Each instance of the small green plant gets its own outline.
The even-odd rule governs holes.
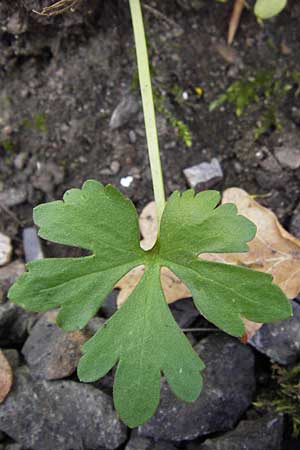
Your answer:
[[[300,436],[300,367],[296,366],[291,369],[288,369],[274,364],[273,369],[273,378],[276,383],[276,393],[275,398],[262,398],[255,402],[255,406],[262,408],[271,407],[277,412],[287,414],[291,421],[293,428],[293,436],[296,438]]]
[[[101,378],[117,364],[114,386],[114,404],[122,420],[131,427],[139,426],[153,415],[159,403],[161,374],[165,376],[172,390],[180,399],[190,402],[196,400],[201,391],[204,365],[174,320],[167,305],[161,285],[160,272],[162,267],[167,267],[186,283],[192,293],[196,307],[206,318],[232,336],[243,336],[245,332],[243,318],[258,322],[268,322],[286,318],[292,314],[290,304],[280,288],[274,285],[270,275],[240,267],[206,261],[198,258],[201,253],[244,252],[248,250],[247,242],[252,240],[256,232],[256,225],[237,213],[237,208],[232,204],[218,206],[220,195],[217,191],[205,191],[196,195],[192,189],[181,194],[175,191],[166,204],[160,158],[151,81],[140,0],[129,0],[134,32],[151,170],[159,224],[159,231],[156,243],[150,251],[141,249],[137,212],[132,203],[111,185],[104,186],[96,181],[87,181],[81,189],[72,189],[65,194],[63,200],[41,205],[34,209],[34,219],[42,238],[58,243],[90,250],[90,255],[86,257],[37,260],[28,264],[28,271],[19,278],[9,291],[10,299],[25,308],[34,311],[46,311],[52,308],[60,308],[57,324],[67,331],[83,328],[99,309],[104,299],[118,281],[133,268],[143,265],[145,269],[142,279],[125,303],[83,347],[84,355],[79,363],[78,374],[81,381],[91,382]]]
[[[252,75],[233,82],[229,87],[224,94],[219,95],[216,100],[210,103],[209,109],[211,112],[226,103],[234,105],[236,116],[240,117],[250,105],[257,104],[259,109],[262,111],[258,120],[254,133],[254,138],[257,139],[263,134],[271,129],[282,130],[282,125],[278,116],[278,111],[283,100],[285,99],[288,92],[295,88],[295,96],[299,96],[300,74],[296,72],[285,71],[284,73],[277,74],[272,71],[264,70]]]
[[[45,114],[41,113],[36,113],[31,121],[30,119],[26,118],[22,121],[22,124],[25,128],[30,129],[34,129],[38,131],[43,133],[47,133],[48,129],[46,123],[46,118]]]
[[[190,131],[187,125],[183,121],[179,119],[166,107],[165,103],[165,99],[157,93],[155,91],[154,97],[154,101],[156,109],[159,112],[165,117],[173,129],[177,132],[179,136],[187,147],[192,147],[192,136]]]
[[[0,142],[0,146],[2,146],[6,153],[11,153],[13,150],[13,143],[11,139],[5,139]]]

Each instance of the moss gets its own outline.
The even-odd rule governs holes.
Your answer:
[[[39,132],[45,133],[49,132],[46,123],[46,118],[45,114],[41,113],[36,113],[33,117],[32,121],[28,118],[23,119],[22,124],[22,126],[28,129],[33,129]]]
[[[254,139],[258,139],[263,134],[273,129],[280,131],[282,130],[282,125],[279,116],[280,105],[284,102],[288,93],[294,88],[294,96],[299,96],[300,86],[300,73],[287,71],[278,74],[273,71],[267,70],[259,71],[250,76],[245,75],[243,78],[232,83],[225,92],[217,97],[209,106],[210,111],[213,111],[222,105],[227,103],[234,106],[236,115],[240,117],[250,105],[256,104],[260,114],[254,130]]]
[[[254,404],[257,408],[267,407],[271,407],[277,412],[287,414],[291,421],[293,428],[293,433],[294,437],[300,436],[300,366],[296,366],[290,369],[284,368],[275,364],[272,367],[272,377],[275,382],[275,389],[260,398]]]

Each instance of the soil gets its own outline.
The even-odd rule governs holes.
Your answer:
[[[13,187],[26,193],[26,199],[21,204],[3,209],[0,221],[0,230],[13,239],[15,255],[22,256],[21,233],[23,226],[32,224],[32,208],[39,203],[59,198],[69,187],[80,187],[84,180],[91,178],[116,185],[133,200],[139,210],[153,198],[141,107],[137,114],[131,115],[122,127],[113,130],[108,126],[113,111],[127,94],[139,96],[135,88],[136,66],[128,6],[126,0],[88,0],[79,4],[75,11],[55,18],[43,18],[30,11],[49,4],[46,0],[0,0],[0,192]],[[300,36],[300,4],[291,0],[288,7],[280,16],[260,26],[251,11],[245,10],[232,50],[226,46],[226,35],[232,4],[206,0],[193,2],[168,0],[157,2],[149,0],[145,15],[155,88],[170,112],[191,130],[193,143],[191,148],[187,147],[163,114],[158,114],[159,135],[167,194],[177,189],[184,190],[187,186],[183,173],[184,168],[216,158],[220,161],[225,177],[216,187],[221,190],[235,185],[262,197],[261,202],[274,210],[283,224],[288,228],[293,212],[300,201],[300,171],[281,166],[277,171],[264,162],[274,155],[275,148],[300,145],[300,111],[296,83],[281,98],[276,110],[282,126],[281,130],[270,129],[255,141],[253,134],[263,108],[262,99],[250,106],[241,117],[237,117],[233,106],[227,105],[209,113],[209,104],[235,80],[245,79],[263,69],[282,79],[290,72],[300,72],[299,48]],[[46,246],[46,255],[61,256],[67,252],[58,246]],[[119,180],[131,174],[135,178],[129,188],[122,187]],[[203,95],[196,94],[195,87],[201,87]],[[115,160],[120,164],[120,170],[112,170],[116,167]]]

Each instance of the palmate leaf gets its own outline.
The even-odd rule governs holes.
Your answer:
[[[84,354],[77,369],[81,381],[94,381],[102,377],[117,364],[114,388],[114,400],[117,411],[124,422],[133,427],[143,423],[153,415],[159,403],[161,373],[165,376],[173,392],[182,400],[193,401],[199,396],[202,384],[201,372],[205,367],[175,322],[166,303],[160,281],[160,267],[167,267],[186,283],[193,295],[196,306],[205,317],[231,335],[242,336],[245,330],[242,318],[258,322],[269,322],[290,317],[291,307],[286,297],[278,287],[272,284],[271,276],[239,267],[205,261],[198,258],[201,253],[211,252],[247,252],[247,243],[254,238],[256,228],[249,220],[237,214],[236,206],[229,204],[217,207],[220,197],[216,191],[207,191],[196,195],[191,189],[183,194],[174,193],[168,201],[163,214],[158,241],[151,250],[145,251],[140,248],[137,212],[131,202],[111,186],[103,186],[95,181],[88,181],[80,189],[74,189],[65,193],[64,200],[38,206],[34,211],[34,221],[40,227],[39,236],[61,244],[77,246],[91,251],[91,255],[80,258],[46,259],[28,264],[28,272],[22,275],[9,292],[10,299],[30,310],[39,311],[59,307],[58,324],[67,331],[82,328],[98,310],[103,300],[119,279],[134,267],[145,265],[145,272],[143,278],[124,304],[83,348]]]

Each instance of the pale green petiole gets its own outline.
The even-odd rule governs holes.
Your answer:
[[[131,14],[133,27],[137,58],[138,73],[142,98],[146,133],[152,178],[155,200],[157,208],[158,221],[160,221],[165,205],[165,194],[160,155],[154,105],[151,79],[146,41],[141,5],[139,0],[129,0]]]

